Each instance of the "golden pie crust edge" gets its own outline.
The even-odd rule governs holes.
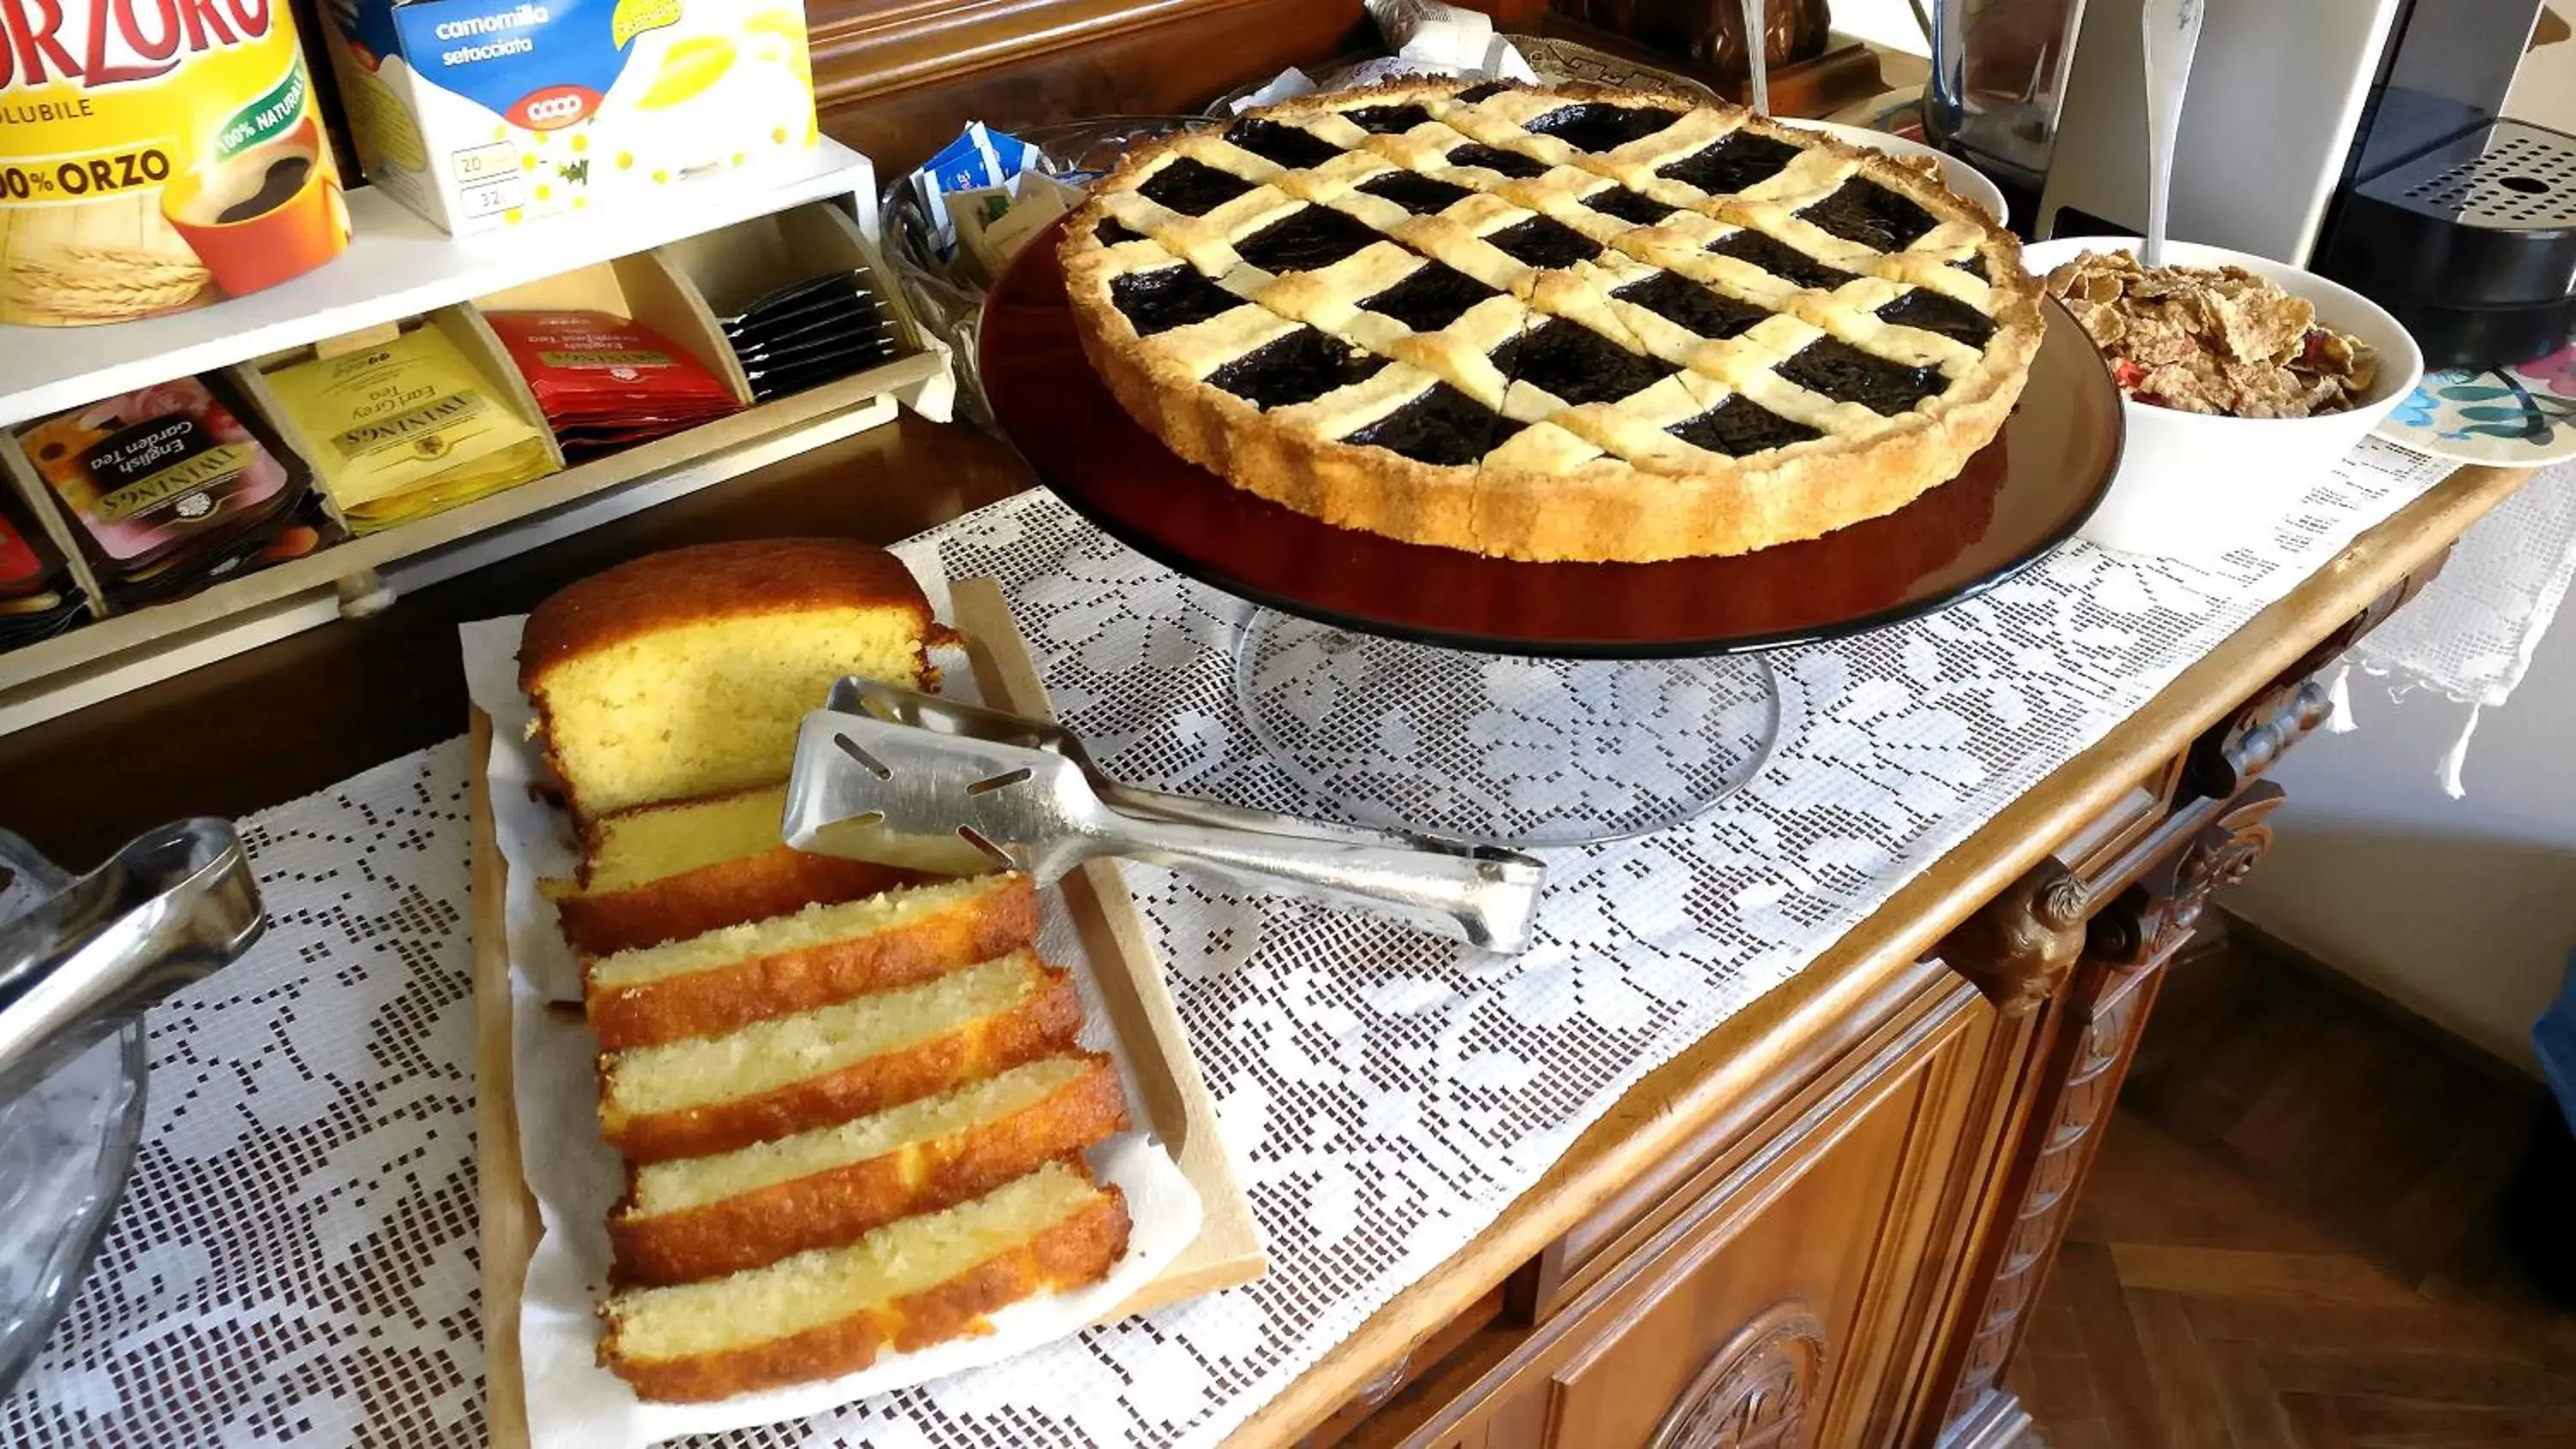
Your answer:
[[[1943,393],[1864,442],[1830,438],[1803,445],[1794,457],[1775,449],[1688,473],[1653,472],[1613,458],[1558,471],[1427,464],[1379,447],[1336,440],[1271,415],[1144,348],[1134,327],[1111,301],[1109,250],[1093,234],[1108,213],[1102,195],[1132,188],[1141,172],[1195,131],[1177,133],[1129,153],[1071,218],[1059,249],[1082,348],[1098,375],[1132,418],[1177,455],[1258,496],[1325,522],[1410,542],[1527,561],[1636,562],[1739,554],[1813,538],[1895,511],[1956,476],[1999,433],[2019,399],[2044,332],[2039,283],[2023,269],[2018,240],[1937,182],[1890,157],[1745,113],[1739,107],[1667,93],[1573,83],[1518,89],[1570,101],[1651,101],[1742,114],[1742,128],[1851,159],[1872,181],[1909,198],[1942,220],[1970,222],[1980,230],[1997,328],[1976,365]],[[1247,110],[1240,118],[1289,119],[1343,109],[1356,94],[1390,102],[1452,98],[1464,82],[1402,80]]]

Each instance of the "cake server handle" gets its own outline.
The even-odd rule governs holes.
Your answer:
[[[1490,847],[1461,848],[1455,851],[1419,851],[1307,836],[1211,828],[1185,822],[1125,814],[1102,805],[1081,823],[1087,851],[1211,873],[1256,890],[1285,882],[1322,898],[1388,915],[1429,933],[1510,955],[1526,948],[1546,869],[1537,859]]]
[[[91,874],[75,880],[0,930],[0,1101],[80,1053],[183,984],[200,979],[242,954],[266,925],[247,857],[229,823],[199,818],[169,825],[137,838]]]

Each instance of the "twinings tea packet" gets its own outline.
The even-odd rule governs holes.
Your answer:
[[[486,319],[534,393],[549,425],[566,448],[596,451],[648,441],[736,411],[741,405],[725,382],[683,349],[644,324],[603,312],[502,310],[486,313]]]
[[[330,260],[346,247],[351,225],[287,5],[274,0],[45,0],[0,4],[0,324],[83,325],[154,316],[271,286]]]
[[[555,470],[553,456],[536,424],[522,417],[438,326],[422,324],[379,344],[336,356],[295,362],[265,375],[265,382],[300,434],[324,489],[354,532],[363,534],[532,480]]]
[[[201,561],[270,524],[294,506],[305,489],[300,473],[243,421],[244,411],[201,379],[184,378],[112,397],[19,428],[20,444],[40,476],[72,517],[78,537],[106,586],[171,563]]]
[[[845,377],[893,358],[897,349],[892,321],[858,272],[834,272],[782,286],[747,303],[738,314],[718,319],[758,401],[766,402]]]

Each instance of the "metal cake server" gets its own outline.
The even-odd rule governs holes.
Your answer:
[[[1388,915],[1433,934],[1510,954],[1526,947],[1545,867],[1533,858],[1485,847],[1402,843],[1316,832],[1316,823],[1118,787],[1123,809],[1109,803],[1080,762],[1054,750],[889,721],[863,711],[825,710],[809,713],[801,725],[782,829],[786,843],[799,849],[953,875],[1017,868],[1048,884],[1088,859],[1115,856],[1207,872],[1252,889],[1289,885],[1326,899]]]
[[[1105,804],[1128,813],[1222,828],[1304,836],[1444,854],[1472,854],[1474,847],[1410,833],[1279,814],[1205,799],[1146,790],[1118,782],[1096,763],[1079,737],[1056,722],[970,704],[880,681],[847,677],[834,684],[826,708],[840,713],[866,713],[884,720],[939,732],[1051,751],[1075,763]]]
[[[266,926],[247,855],[227,821],[192,818],[140,835],[92,873],[74,880],[54,870],[16,836],[0,830],[0,866],[25,871],[48,896],[26,915],[0,928],[0,1102],[6,1101],[125,1025],[172,991],[210,974],[247,950]]]

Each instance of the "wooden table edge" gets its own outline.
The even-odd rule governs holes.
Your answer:
[[[1290,1442],[1321,1424],[1422,1336],[1477,1300],[1726,1107],[1739,1084],[1760,1071],[1764,1047],[1781,1045],[1883,986],[2084,823],[2106,809],[2146,770],[2182,751],[2206,729],[2521,487],[2532,470],[2466,466],[2361,535],[2284,597],[2264,609],[2136,711],[1915,877],[1810,965],[1641,1080],[1469,1245],[1396,1295],[1228,1436],[1231,1446]]]

